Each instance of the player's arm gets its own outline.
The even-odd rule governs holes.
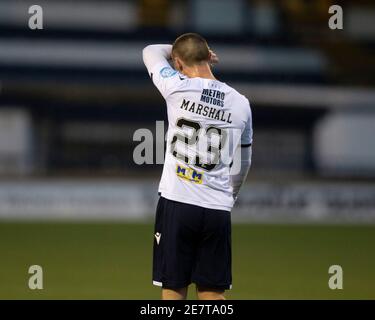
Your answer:
[[[251,145],[243,145],[239,147],[240,157],[240,165],[239,169],[235,170],[235,172],[231,171],[231,182],[233,190],[233,197],[236,201],[236,199],[243,184],[248,174],[251,164],[252,149]]]
[[[250,106],[249,106],[246,125],[242,133],[241,138],[240,144],[236,152],[237,162],[239,158],[240,160],[237,166],[232,166],[231,171],[231,182],[233,190],[233,197],[235,201],[241,188],[248,174],[251,165],[253,133],[252,130],[252,119]]]
[[[172,45],[166,44],[157,44],[155,45],[150,45],[146,46],[143,50],[143,60],[145,65],[149,72],[152,72],[153,69],[159,65],[170,66],[169,61],[169,60],[171,56],[172,49]]]
[[[164,44],[158,44],[156,45],[149,45],[143,49],[143,59],[144,63],[153,82],[158,89],[161,93],[164,98],[165,98],[172,93],[181,80],[179,79],[177,71],[173,69],[169,62],[171,55],[172,45]]]

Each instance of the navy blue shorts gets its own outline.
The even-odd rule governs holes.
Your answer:
[[[231,268],[231,216],[229,211],[210,209],[170,200],[160,197],[157,207],[155,226],[153,260],[153,284],[169,289],[177,289],[185,287],[192,283],[208,289],[225,290],[231,288],[232,279]]]

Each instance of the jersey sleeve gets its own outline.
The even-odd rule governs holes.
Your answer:
[[[171,53],[172,47],[171,45],[149,45],[143,49],[143,61],[154,84],[160,92],[164,98],[166,98],[175,91],[177,90],[179,85],[181,81],[180,74],[174,69],[172,67],[168,61]]]
[[[244,129],[241,136],[241,147],[249,147],[252,145],[253,137],[252,121],[252,117],[251,110],[249,102],[247,102],[248,109],[247,110],[247,118]]]

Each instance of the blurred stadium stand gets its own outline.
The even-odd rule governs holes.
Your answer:
[[[275,183],[297,181],[330,181],[371,183],[375,176],[375,36],[375,5],[374,1],[230,0],[179,0],[104,1],[94,0],[38,0],[44,11],[44,30],[30,30],[27,25],[29,17],[28,10],[34,1],[0,0],[0,174],[4,181],[25,178],[61,177],[70,179],[78,177],[159,177],[161,165],[136,165],[131,157],[137,143],[132,140],[134,131],[139,128],[155,129],[155,120],[166,120],[163,100],[152,86],[141,60],[141,50],[146,44],[169,42],[183,32],[194,31],[204,34],[222,61],[215,71],[219,79],[232,85],[249,98],[252,104],[254,127],[254,151],[251,180]],[[341,3],[344,10],[344,30],[329,30],[328,25],[328,6]],[[371,211],[375,206],[371,201]]]

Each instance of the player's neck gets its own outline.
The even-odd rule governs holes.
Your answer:
[[[190,78],[194,78],[196,77],[208,79],[217,80],[214,76],[209,65],[207,64],[203,64],[205,65],[197,65],[189,68],[185,70],[184,74]]]

